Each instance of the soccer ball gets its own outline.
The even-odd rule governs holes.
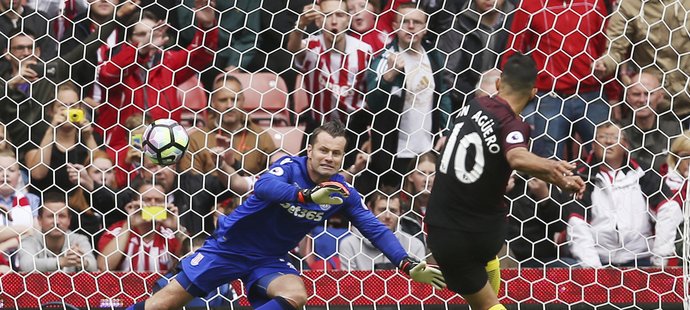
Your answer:
[[[150,158],[153,163],[161,165],[171,165],[177,163],[183,156],[189,144],[189,137],[185,129],[174,120],[170,119],[159,119],[148,125],[142,137],[142,146],[144,154]]]

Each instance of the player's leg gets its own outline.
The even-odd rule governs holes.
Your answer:
[[[266,290],[266,296],[271,299],[270,301],[255,309],[265,310],[276,309],[285,310],[300,309],[307,303],[307,293],[302,278],[296,275],[290,274],[277,276],[273,281],[271,281]]]
[[[194,298],[175,278],[170,283],[157,292],[147,300],[145,302],[145,309],[180,309]]]
[[[204,245],[193,254],[182,259],[178,265],[179,272],[169,284],[146,301],[138,303],[128,309],[138,310],[149,309],[180,309],[195,297],[203,297],[218,287],[242,276],[251,265],[247,265],[247,259],[243,257],[236,257],[230,254],[219,255],[223,250],[218,247],[213,239],[208,239]]]
[[[294,266],[289,262],[287,258],[277,258],[277,259],[265,262],[251,271],[247,278],[243,280],[248,288],[248,298],[251,304],[255,309],[268,310],[289,310],[300,309],[307,303],[307,293],[302,279]]]
[[[471,309],[484,310],[492,310],[507,309],[501,305],[493,288],[491,284],[487,281],[486,285],[477,292],[472,294],[462,294],[463,298],[467,301],[471,308]]]
[[[489,264],[494,260],[503,243],[505,228],[500,226],[494,231],[482,232],[471,232],[455,231],[437,227],[428,226],[428,244],[446,280],[449,289],[463,296],[473,309],[490,310],[503,309],[498,300],[497,294],[489,281],[488,267],[497,271],[498,263]],[[496,275],[495,279],[500,282],[500,276]]]
[[[498,295],[500,288],[500,262],[497,256],[494,259],[488,262],[485,268],[491,286],[495,294]]]

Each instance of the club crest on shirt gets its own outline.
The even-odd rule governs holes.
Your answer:
[[[282,176],[284,174],[284,170],[280,167],[276,167],[272,169],[268,172],[270,173],[277,176]]]
[[[322,204],[318,206],[320,207],[320,209],[324,211],[327,211],[333,206],[329,204]]]
[[[508,134],[506,138],[506,142],[513,144],[525,142],[524,137],[521,132],[517,131],[513,131]]]
[[[201,261],[204,257],[205,256],[201,253],[197,253],[195,257],[190,261],[190,264],[193,266],[197,266]]]

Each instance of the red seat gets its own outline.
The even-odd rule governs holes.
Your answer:
[[[257,120],[264,125],[269,125],[278,123],[289,124],[288,91],[285,81],[279,76],[275,74],[267,72],[261,72],[259,73],[229,73],[240,81],[243,87],[243,94],[245,98],[245,104],[243,108],[252,118]],[[216,79],[223,78],[222,74]]]
[[[292,93],[293,98],[294,106],[295,104],[294,110],[298,115],[309,108],[311,106],[310,97],[307,92],[304,84],[304,78],[303,74],[298,74],[295,81],[295,90],[293,94]]]
[[[298,155],[301,150],[301,143],[303,138],[305,134],[304,130],[304,126],[272,126],[266,129],[273,139],[276,146],[291,155]]]

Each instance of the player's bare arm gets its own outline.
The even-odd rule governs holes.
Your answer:
[[[525,147],[518,147],[508,151],[506,156],[511,168],[528,174],[534,176],[547,182],[555,185],[562,189],[580,194],[584,191],[585,183],[579,176],[575,176],[572,171],[576,166],[565,161],[550,160],[538,156],[530,152]]]

